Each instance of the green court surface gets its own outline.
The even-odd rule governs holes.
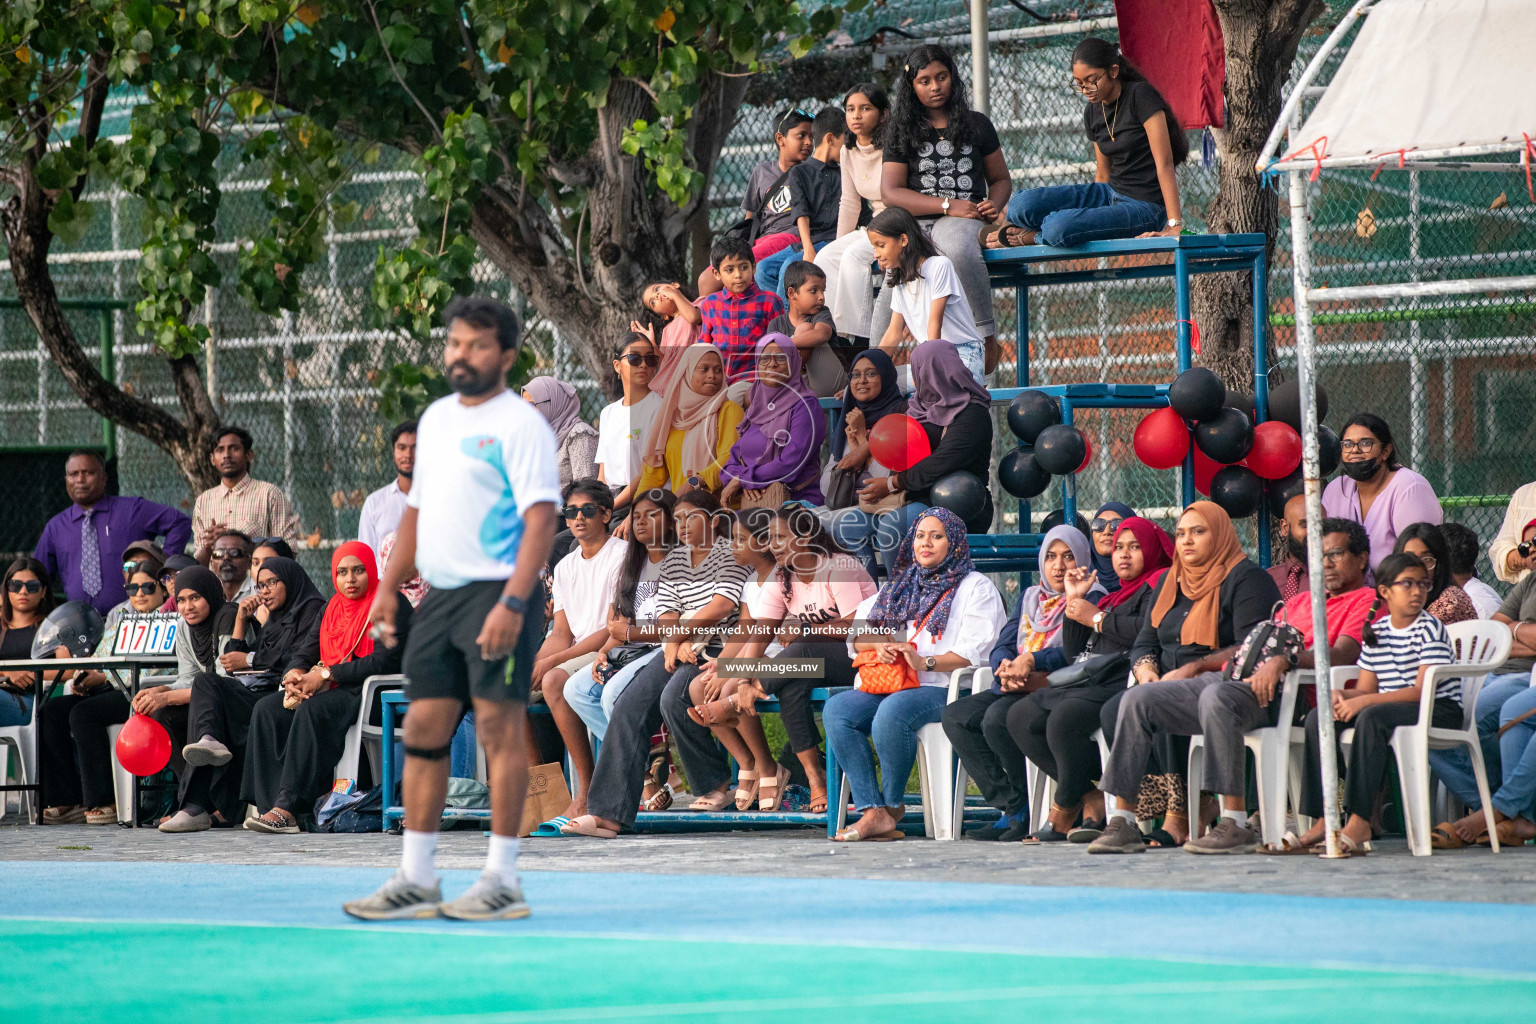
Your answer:
[[[7,1021],[212,1022],[231,1024],[297,1020],[474,1022],[679,1020],[732,1022],[766,1020],[865,1022],[1126,1020],[1139,1018],[1252,1022],[1302,1019],[1383,1021],[1530,1020],[1536,1013],[1536,981],[1383,970],[1348,970],[882,948],[450,933],[409,928],[319,928],[11,920],[5,922],[0,948],[6,966],[0,991]]]

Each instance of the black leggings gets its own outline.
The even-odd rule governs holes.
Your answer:
[[[764,692],[779,697],[780,715],[789,741],[796,754],[817,749],[821,742],[810,701],[812,689],[819,687],[853,686],[856,681],[856,673],[843,643],[801,640],[787,645],[778,657],[785,658],[821,658],[825,672],[822,679],[784,678],[768,675],[759,678]]]
[[[1375,704],[1362,709],[1351,723],[1335,722],[1335,742],[1341,732],[1351,727],[1355,730],[1347,762],[1339,761],[1346,777],[1344,812],[1370,818],[1377,794],[1385,787],[1391,736],[1397,727],[1418,722],[1419,702],[1414,701]],[[1305,724],[1305,757],[1300,813],[1316,819],[1323,816],[1323,802],[1317,717],[1319,709],[1314,708],[1307,716]],[[1462,706],[1453,699],[1435,699],[1430,723],[1437,728],[1458,728],[1462,719]]]
[[[1101,727],[1100,713],[1104,705],[1116,692],[1102,689],[1074,689],[1065,690],[1047,689],[1036,691],[1010,709],[1007,716],[1007,730],[1026,757],[1056,782],[1055,802],[1058,806],[1069,809],[1076,807],[1093,787],[1102,770],[1098,745],[1090,736]]]
[[[127,722],[130,710],[128,700],[118,690],[109,688],[106,692],[90,695],[62,695],[46,701],[41,710],[42,747],[44,791],[42,801],[45,806],[84,806],[90,809],[115,805],[111,746],[107,738],[107,727]]]

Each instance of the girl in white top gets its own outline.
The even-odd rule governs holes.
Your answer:
[[[951,260],[939,254],[910,213],[898,207],[889,207],[873,219],[866,230],[876,258],[887,273],[886,286],[891,289],[892,320],[878,344],[900,367],[915,344],[941,338],[954,344],[966,366],[984,388],[987,384],[985,341],[977,329],[971,307]]]
[[[615,348],[612,368],[623,390],[621,399],[604,407],[599,416],[599,439],[595,458],[597,478],[608,484],[613,493],[615,510],[622,510],[631,504],[642,464],[644,436],[661,405],[661,396],[650,389],[650,383],[660,365],[660,355],[654,342],[644,335],[632,331],[626,333]],[[622,537],[628,532],[621,523],[615,534]]]
[[[825,301],[840,334],[868,338],[875,299],[870,269],[875,257],[866,231],[858,226],[863,201],[868,201],[875,215],[885,208],[880,196],[882,157],[880,137],[890,103],[884,91],[873,82],[861,82],[849,90],[844,101],[848,137],[840,160],[842,184],[836,238],[818,251],[815,261],[827,274]]]
[[[904,789],[916,755],[917,732],[922,726],[938,722],[946,702],[948,677],[958,669],[983,665],[1007,617],[997,588],[971,564],[964,522],[945,508],[931,508],[910,529],[890,579],[875,597],[862,602],[855,614],[856,630],[848,642],[849,653],[874,652],[883,665],[904,661],[915,671],[919,686],[882,695],[857,689],[840,693],[830,698],[822,714],[828,741],[847,777],[860,819],[833,837],[842,842],[891,837],[904,814]],[[870,739],[881,766],[881,779],[877,781]]]

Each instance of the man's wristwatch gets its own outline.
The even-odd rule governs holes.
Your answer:
[[[925,670],[931,672],[936,670],[936,658],[931,655],[925,658]]]
[[[946,216],[948,215],[951,203],[950,198],[944,198],[941,203],[941,209]]]
[[[512,595],[503,594],[498,600],[498,604],[519,615],[525,614],[527,609],[527,604],[525,600]]]

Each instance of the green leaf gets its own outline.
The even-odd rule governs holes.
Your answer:
[[[61,194],[48,218],[48,227],[55,237],[67,245],[77,245],[83,241],[87,233],[95,211],[95,204],[84,201],[75,201],[68,192]]]

